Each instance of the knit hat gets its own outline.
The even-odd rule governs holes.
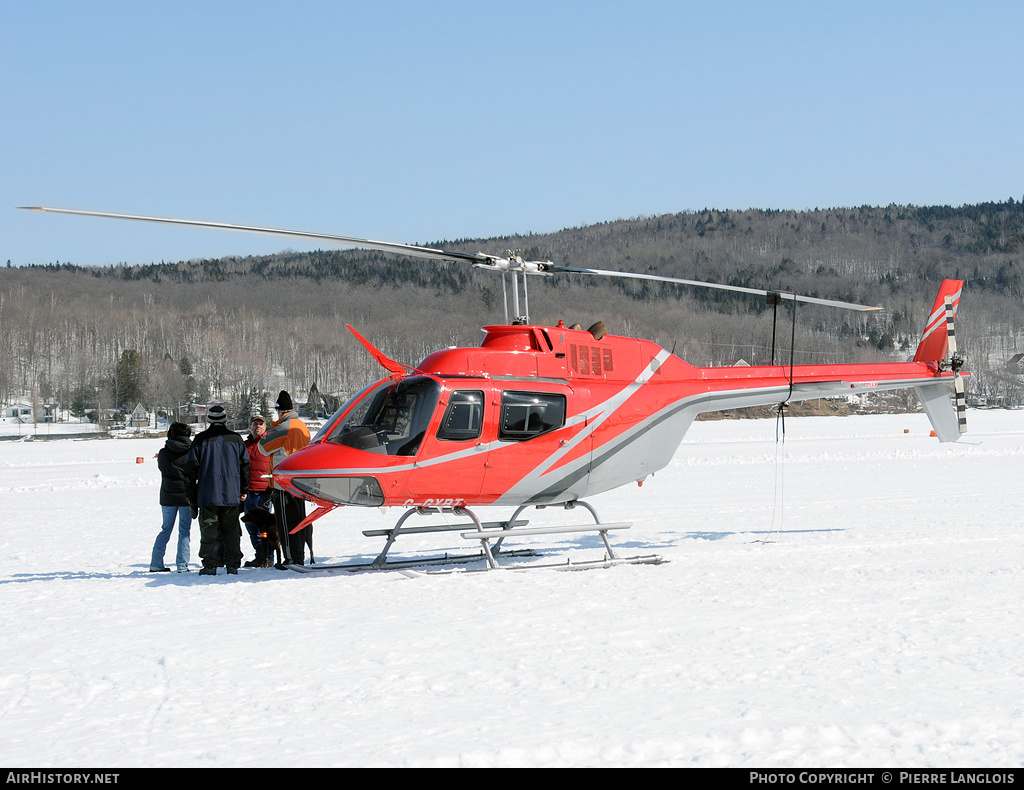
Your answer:
[[[293,408],[292,400],[288,392],[282,389],[279,394],[275,406],[278,410],[289,411]]]
[[[207,415],[208,422],[212,423],[221,424],[226,423],[227,415],[223,405],[218,404],[213,406],[208,410]]]

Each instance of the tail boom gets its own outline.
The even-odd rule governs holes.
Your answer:
[[[742,408],[750,406],[909,388],[915,391],[940,442],[955,442],[965,430],[963,386],[959,369],[961,361],[956,355],[953,321],[963,288],[963,281],[943,280],[913,361],[900,363],[710,368],[698,369],[708,388],[698,411]],[[957,406],[951,402],[948,387],[949,383],[956,387]],[[946,360],[950,353],[956,359]]]

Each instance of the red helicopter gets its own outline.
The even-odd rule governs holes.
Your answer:
[[[473,524],[408,529],[404,532],[468,529],[463,537],[479,539],[488,565],[495,568],[502,538],[559,531],[599,530],[607,548],[606,562],[659,562],[661,557],[617,558],[607,539],[608,530],[629,526],[603,524],[584,498],[647,478],[668,464],[698,413],[911,387],[917,394],[940,442],[955,442],[966,429],[962,360],[956,352],[954,322],[964,284],[958,280],[943,280],[913,362],[813,365],[780,364],[742,367],[694,367],[651,341],[608,334],[601,322],[587,330],[564,325],[540,326],[529,323],[526,276],[571,273],[646,279],[764,295],[773,306],[787,300],[797,301],[857,310],[881,309],[865,305],[660,276],[561,266],[548,261],[524,261],[517,255],[472,254],[338,236],[235,225],[39,207],[34,210],[200,226],[307,238],[421,257],[464,262],[512,276],[515,317],[504,325],[488,326],[480,348],[452,348],[432,353],[413,368],[392,360],[348,327],[390,375],[355,394],[327,421],[305,449],[292,454],[273,470],[274,483],[317,506],[296,531],[341,506],[398,506],[408,509],[393,529],[376,532],[387,537],[385,549],[369,567],[385,567],[388,550],[413,513],[453,511],[471,517]],[[529,506],[584,506],[597,522],[583,527],[520,528],[519,515]],[[509,506],[517,509],[507,521],[484,525],[470,507]],[[520,287],[526,310],[520,315]],[[955,407],[947,390],[954,385]]]

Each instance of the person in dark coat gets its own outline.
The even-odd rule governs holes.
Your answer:
[[[215,575],[219,562],[219,551],[221,540],[224,546],[223,561],[229,574],[236,574],[241,563],[239,508],[245,499],[249,481],[249,457],[242,437],[226,427],[226,412],[223,406],[215,405],[208,410],[207,417],[211,427],[197,436],[188,454],[185,466],[185,475],[189,500],[194,512],[198,510],[201,539],[200,545],[201,575]]]
[[[184,475],[184,468],[187,456],[192,444],[189,425],[175,421],[168,429],[166,443],[157,455],[158,467],[161,473],[161,484],[159,500],[163,515],[163,524],[153,546],[150,568],[150,572],[166,572],[171,570],[164,565],[165,552],[176,518],[178,526],[178,539],[176,559],[176,568],[179,573],[187,572],[190,555],[190,540],[191,516]]]

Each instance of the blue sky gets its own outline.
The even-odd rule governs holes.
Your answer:
[[[1019,75],[1024,3],[1012,2],[556,2],[133,2],[0,2],[0,263],[135,263],[310,248],[274,238],[15,211],[17,205],[43,205],[284,227],[412,243],[557,229],[614,219],[705,208],[806,208],[898,203],[953,205],[1024,197],[1024,93]]]

